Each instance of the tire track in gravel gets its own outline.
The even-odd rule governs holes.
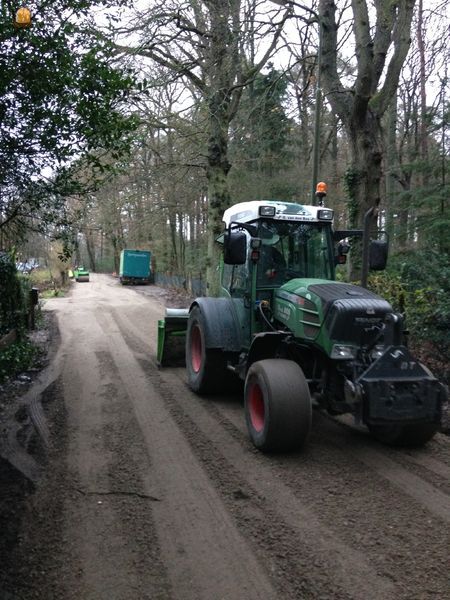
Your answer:
[[[104,312],[96,317],[103,328],[118,376],[131,401],[153,464],[153,491],[162,501],[153,504],[153,513],[163,557],[171,580],[174,597],[181,600],[218,598],[237,599],[270,599],[279,597],[266,574],[235,526],[229,514],[205,472],[193,455],[189,444],[172,419],[158,390],[149,385],[149,380],[124,342],[121,332],[110,314]]]
[[[315,412],[312,438],[309,451],[316,452],[316,443],[320,443],[323,463],[322,468],[328,477],[326,486],[331,491],[339,488],[339,480],[344,474],[343,468],[346,468],[350,476],[352,471],[364,471],[367,465],[372,478],[381,484],[373,489],[372,503],[368,502],[366,507],[374,507],[375,501],[379,503],[379,513],[393,515],[406,505],[408,511],[403,517],[405,533],[410,529],[410,520],[416,519],[420,531],[411,542],[420,543],[428,537],[435,538],[442,551],[435,554],[442,565],[443,578],[450,590],[450,575],[446,549],[450,543],[450,529],[448,525],[448,510],[450,506],[450,496],[441,490],[442,477],[434,478],[433,485],[408,470],[408,462],[404,467],[393,459],[401,460],[407,456],[412,462],[417,455],[421,464],[430,466],[441,475],[446,473],[447,465],[440,461],[426,457],[421,461],[417,450],[413,456],[407,455],[403,449],[373,449],[378,444],[367,435],[344,426],[328,416]],[[217,410],[224,425],[233,428],[243,437],[247,436],[242,410],[230,409],[219,404],[213,410]],[[329,468],[331,459],[337,461],[337,479],[333,482],[333,474]],[[353,514],[365,514],[363,501],[353,509]],[[450,443],[443,435],[435,443]],[[408,498],[401,500],[400,492],[405,494],[418,504],[411,502]],[[402,538],[402,544],[408,536],[407,532]],[[367,526],[363,520],[361,528]],[[353,517],[350,522],[355,525]],[[316,468],[312,461],[311,467]]]
[[[390,581],[377,576],[358,551],[337,540],[335,535],[320,523],[315,514],[300,503],[287,488],[281,488],[275,474],[266,469],[260,470],[255,463],[255,453],[249,454],[250,444],[240,433],[230,441],[230,429],[225,430],[221,418],[211,417],[208,410],[187,414],[200,402],[206,407],[209,403],[192,394],[178,376],[178,371],[156,371],[154,362],[148,359],[139,361],[152,384],[159,389],[174,419],[189,441],[213,482],[221,492],[240,526],[257,545],[255,552],[262,554],[261,561],[270,557],[267,567],[274,575],[279,574],[279,585],[284,597],[320,597],[322,593],[331,598],[381,598],[395,597],[393,585]],[[141,355],[145,353],[145,346],[135,336],[131,337],[125,320],[119,315],[115,315],[122,330],[122,334],[130,347]],[[286,588],[286,580],[303,582],[290,590]],[[184,397],[188,402],[181,402],[177,399]],[[332,577],[324,576],[323,573],[332,573]],[[251,507],[246,506],[251,498]],[[299,541],[303,542],[299,552]]]
[[[156,597],[161,600],[173,598],[165,565],[161,559],[161,550],[158,542],[153,515],[152,503],[160,500],[152,489],[151,472],[151,461],[133,409],[128,399],[126,391],[121,389],[115,376],[116,366],[109,351],[100,350],[95,353],[99,364],[99,375],[102,382],[102,394],[107,402],[102,405],[102,438],[104,448],[111,457],[106,469],[107,485],[87,491],[88,495],[98,501],[110,504],[117,515],[117,519],[126,529],[126,535],[123,539],[123,544],[132,557],[133,570],[138,574],[138,578],[127,579],[130,597],[150,600]]]
[[[214,442],[199,429],[194,422],[189,420],[186,414],[178,409],[174,397],[153,361],[148,360],[142,338],[130,335],[126,318],[116,313],[116,317],[125,340],[134,353],[142,357],[140,363],[148,378],[163,398],[173,419],[183,433],[228,507],[239,528],[249,534],[255,551],[276,583],[279,591],[277,597],[290,598],[318,598],[324,595],[328,598],[357,598],[361,597],[358,593],[354,596],[354,590],[348,592],[346,588],[349,579],[356,591],[360,590],[360,580],[346,571],[342,576],[343,588],[335,572],[332,579],[320,575],[321,571],[326,572],[330,569],[333,573],[334,563],[321,566],[324,560],[321,552],[316,554],[313,562],[312,557],[305,552],[298,554],[299,532],[293,532],[271,507],[267,507],[264,495],[252,489],[248,481],[232,468],[222,455],[223,450],[218,450]],[[182,383],[175,394],[179,398],[196,398]],[[347,549],[339,546],[336,556],[336,562],[341,563]],[[294,523],[298,520],[299,513],[289,515]],[[367,599],[379,597],[370,595],[370,591],[364,587]],[[239,446],[236,455],[241,457],[244,449]],[[317,533],[313,527],[309,538],[315,538]],[[302,519],[306,522],[310,518],[309,514]],[[322,550],[325,555],[327,549],[323,545]]]
[[[326,416],[320,415],[321,420],[336,448],[341,450],[346,440],[351,440],[352,447],[355,451],[355,457],[375,472],[415,500],[437,517],[450,524],[450,496],[435,486],[409,470],[388,455],[388,451],[384,452],[367,445],[375,443],[370,438],[361,443],[359,435],[344,424],[336,422]],[[425,460],[421,463],[425,468],[427,464],[444,474],[449,472],[450,468],[446,465],[437,461],[429,462]],[[399,448],[397,460],[402,460],[406,453]],[[343,428],[346,428],[350,435],[343,435]]]
[[[328,440],[333,440],[334,447],[338,448],[341,452],[348,439],[352,436],[351,446],[355,453],[355,457],[383,477],[421,504],[434,515],[448,523],[450,522],[450,495],[441,490],[441,484],[444,488],[448,484],[450,477],[450,466],[429,456],[420,455],[418,450],[412,454],[405,450],[399,449],[394,453],[391,449],[379,450],[373,446],[377,443],[366,434],[361,435],[360,431],[340,421],[337,422],[329,416],[315,413],[315,425],[320,424],[322,431],[327,430]],[[246,431],[242,409],[239,416],[235,409],[231,413],[227,410],[221,412],[242,435],[246,436]],[[416,470],[418,466],[432,473],[430,482],[426,481],[419,475],[411,472],[411,468]],[[343,436],[342,428],[347,429],[347,437]]]
[[[333,418],[323,413],[324,417],[329,419],[333,423],[342,431],[352,432],[351,434],[356,440],[360,439],[364,444],[376,450],[401,464],[407,469],[416,471],[419,476],[424,477],[432,483],[441,488],[447,484],[448,492],[450,492],[450,438],[440,433],[436,434],[432,441],[421,448],[416,449],[398,448],[393,448],[382,444],[371,437],[368,431],[364,426],[354,424],[353,419],[350,415],[344,415]],[[436,454],[436,447],[441,450],[439,459],[435,458]],[[442,452],[447,446],[447,456]]]
[[[314,413],[313,433],[308,449],[300,454],[280,457],[270,457],[274,475],[290,488],[296,496],[315,507],[315,511],[334,533],[351,546],[362,549],[373,568],[406,589],[403,597],[408,598],[422,588],[424,598],[442,597],[450,587],[450,573],[448,561],[448,549],[450,541],[450,529],[442,518],[442,512],[434,511],[435,516],[403,495],[404,490],[392,486],[383,478],[382,459],[377,473],[358,460],[359,447],[336,440],[330,443],[329,434],[320,415]],[[215,418],[234,438],[248,439],[243,416],[243,409],[230,403],[201,400],[206,410],[216,414]],[[423,544],[427,539],[433,540],[424,553]],[[412,481],[418,478],[413,474]]]
[[[383,582],[391,580],[397,584],[398,596],[382,593],[375,583],[373,590],[374,597],[384,598],[393,597],[409,598],[416,593],[425,598],[442,597],[450,587],[447,551],[449,538],[446,528],[442,529],[442,521],[429,515],[403,496],[404,490],[395,487],[383,477],[383,468],[378,473],[357,459],[361,441],[352,436],[350,445],[340,437],[338,442],[334,441],[336,431],[332,432],[316,412],[312,441],[307,454],[270,459],[263,457],[264,465],[270,464],[260,481],[272,479],[279,485],[280,480],[307,506],[314,506],[314,514],[320,514],[321,522],[327,524],[332,535],[343,540],[348,547],[361,549]],[[230,461],[237,469],[241,469],[241,455],[252,451],[245,430],[243,411],[228,401],[216,404],[193,395],[186,389],[184,370],[169,370],[159,372],[167,375],[169,383],[173,387],[172,375],[178,379],[176,398],[188,394],[190,402],[182,405],[184,410],[188,410],[192,420],[198,426],[201,422],[201,408],[210,414],[214,422],[201,427],[208,439],[220,440],[221,453],[225,455],[223,448],[228,450],[229,438],[223,436],[224,429],[238,444],[237,455]],[[143,355],[149,352],[148,345],[133,336],[127,336],[126,324],[122,322],[123,332],[130,346]],[[429,452],[435,456],[445,455],[447,450],[436,442]],[[423,540],[429,538],[435,541],[423,554]],[[150,357],[146,371],[153,372],[154,362]],[[439,460],[434,466],[445,472]],[[422,493],[419,499],[427,501]]]
[[[429,456],[424,453],[420,455],[420,451],[406,451],[402,456],[410,465],[418,465],[442,478],[442,479],[450,483],[450,466]]]
[[[270,463],[254,449],[246,438],[224,426],[224,421],[208,409],[209,400],[201,400],[186,390],[189,403],[180,404],[179,400],[183,384],[173,384],[173,372],[156,374],[165,384],[165,398],[171,409],[173,417],[195,446],[200,459],[204,463],[216,485],[226,494],[229,479],[236,482],[248,497],[262,512],[262,520],[255,525],[255,520],[248,521],[241,514],[242,524],[257,545],[256,551],[264,551],[279,565],[278,572],[290,574],[290,578],[306,577],[315,597],[358,598],[395,598],[396,594],[393,583],[379,576],[359,551],[346,544],[321,522],[314,511],[293,494],[280,480],[279,475]],[[219,454],[211,464],[210,446],[220,448]],[[264,536],[264,521],[274,529]],[[231,504],[239,519],[239,506]],[[220,459],[221,469],[214,469]],[[304,593],[305,589],[298,589],[294,593]],[[150,372],[149,377],[154,378],[156,373]]]
[[[169,598],[167,581],[164,577],[164,566],[158,560],[158,549],[152,523],[152,515],[148,500],[134,496],[126,497],[118,492],[114,475],[121,457],[129,458],[127,475],[121,483],[126,489],[139,484],[129,449],[133,444],[133,437],[128,441],[119,435],[113,442],[109,434],[113,423],[127,423],[128,404],[119,401],[121,392],[114,384],[114,371],[110,371],[103,349],[103,332],[98,326],[91,313],[86,312],[83,320],[73,319],[68,328],[73,334],[62,371],[64,386],[64,398],[67,410],[69,432],[68,463],[72,489],[66,496],[64,513],[65,525],[65,538],[69,541],[64,547],[70,571],[66,569],[64,580],[65,599],[108,600],[112,598],[131,600],[137,597],[149,600],[154,597]],[[89,339],[90,343],[82,349],[82,339]],[[142,465],[142,454],[135,461]],[[142,529],[143,521],[148,525]]]

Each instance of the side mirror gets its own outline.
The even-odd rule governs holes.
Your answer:
[[[247,259],[247,236],[243,231],[227,230],[224,234],[224,264],[237,265],[245,264]]]
[[[338,244],[337,249],[337,255],[335,255],[335,264],[338,265],[342,265],[346,264],[347,260],[347,254],[348,254],[350,250],[350,246],[347,242],[343,241]]]
[[[388,255],[388,242],[384,240],[372,240],[369,245],[369,270],[384,270],[386,267]]]

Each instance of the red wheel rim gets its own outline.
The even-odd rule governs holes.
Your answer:
[[[249,390],[248,403],[250,420],[253,428],[258,432],[260,432],[264,429],[265,413],[264,400],[262,390],[258,384],[254,383]]]
[[[194,372],[198,373],[201,367],[202,361],[202,341],[200,329],[198,325],[194,325],[191,331],[190,349],[191,353],[191,365]]]

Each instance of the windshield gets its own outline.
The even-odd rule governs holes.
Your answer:
[[[258,263],[257,283],[261,286],[278,285],[296,277],[330,279],[334,279],[334,259],[330,225],[319,223],[289,222],[283,221],[268,220],[259,222],[259,228],[258,235],[262,241],[260,259]]]

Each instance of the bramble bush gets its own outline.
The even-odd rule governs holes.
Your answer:
[[[388,270],[382,273],[372,274],[370,278],[370,287],[390,302],[397,311],[405,313],[407,327],[410,332],[410,338],[415,342],[430,342],[442,355],[443,360],[449,362],[450,350],[450,269],[449,256],[445,254],[440,254],[432,250],[405,252],[391,257]]]
[[[25,337],[28,307],[27,302],[30,283],[18,275],[15,265],[14,257],[6,253],[0,253],[0,337],[12,330],[16,330],[18,340],[8,347],[0,349],[0,383],[19,372],[27,369],[32,363],[36,355],[36,349]]]
[[[29,285],[25,280],[21,280],[17,273],[14,261],[12,256],[6,253],[0,253],[0,335],[4,334],[15,328],[20,335],[23,331],[26,325],[27,303],[27,296],[26,292]]]
[[[27,340],[24,340],[13,343],[12,345],[5,349],[0,350],[0,384],[9,377],[14,376],[15,374],[28,369],[32,364],[37,355],[37,349],[32,343]]]

